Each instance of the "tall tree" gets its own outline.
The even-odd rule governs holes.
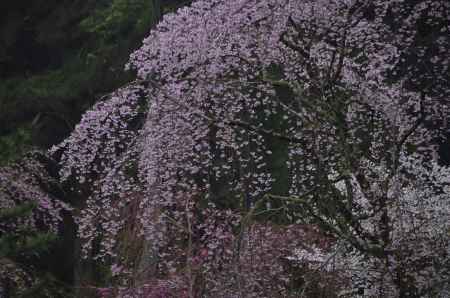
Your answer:
[[[316,273],[338,275],[339,296],[402,297],[445,296],[449,294],[449,231],[450,227],[449,168],[438,163],[436,140],[448,132],[449,110],[448,57],[450,4],[446,1],[344,0],[290,1],[286,0],[199,1],[166,16],[144,41],[143,46],[131,56],[129,67],[137,70],[138,80],[99,103],[85,115],[73,134],[51,152],[62,154],[62,179],[74,179],[89,197],[80,219],[80,236],[84,239],[86,252],[92,250],[109,262],[130,266],[117,255],[117,237],[128,226],[130,218],[123,219],[133,204],[139,206],[136,217],[144,238],[151,243],[153,274],[149,277],[171,279],[194,298],[197,285],[204,295],[260,297],[293,296],[309,291],[306,276],[298,289],[293,290],[293,275],[284,269],[272,270],[282,277],[275,287],[260,274],[263,270],[248,259],[262,254],[276,256],[269,261],[258,261],[259,266],[282,269],[281,258],[290,264],[309,263]],[[299,222],[319,228],[321,234],[330,237],[328,244],[304,250],[298,243],[288,245],[293,226],[272,230],[258,239],[258,231],[274,228],[274,224],[251,225],[248,220],[261,213],[282,215],[288,223]],[[282,177],[271,172],[275,160],[285,160]],[[284,148],[285,156],[272,158],[274,141]],[[287,187],[274,187],[281,178],[287,181]],[[257,242],[268,250],[251,250]],[[214,206],[232,206],[228,212]],[[287,244],[284,251],[277,243]],[[228,280],[219,271],[233,277]],[[223,204],[224,197],[232,204]]]

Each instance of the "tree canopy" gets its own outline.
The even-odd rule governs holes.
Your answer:
[[[447,1],[355,0],[316,0],[308,1],[274,0],[200,0],[165,16],[129,59],[128,67],[138,72],[136,80],[101,100],[86,112],[70,137],[50,150],[50,155],[61,162],[60,179],[87,199],[78,219],[84,254],[111,265],[111,286],[100,289],[101,294],[125,297],[354,297],[444,297],[449,295],[450,168],[439,160],[438,147],[449,133],[449,35],[450,5]]]

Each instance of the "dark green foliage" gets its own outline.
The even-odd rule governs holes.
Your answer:
[[[17,217],[29,215],[31,212],[36,206],[35,204],[31,203],[25,203],[23,204],[15,207],[2,210],[0,210],[0,222],[1,222]]]
[[[26,226],[19,226],[13,231],[0,234],[0,258],[8,258],[19,262],[22,260],[37,257],[42,254],[48,252],[52,243],[56,240],[56,236],[52,233],[48,232],[39,232],[28,229]],[[24,203],[14,207],[6,209],[0,211],[0,224],[6,227],[8,222],[13,222],[18,218],[22,218],[30,216],[33,209],[37,206],[32,203]]]
[[[166,1],[161,1],[163,2],[163,6],[162,9],[164,14],[174,12],[179,8],[181,7],[190,5],[193,1],[194,0],[164,0]]]
[[[31,128],[28,126],[23,126],[16,129],[16,131],[8,135],[0,136],[0,166],[9,162],[17,156],[24,154],[30,148],[32,143],[31,136]]]
[[[31,232],[26,235],[6,235],[0,238],[0,256],[7,257],[17,257],[25,255],[39,255],[40,253],[48,251],[50,244],[56,237],[52,234],[48,233],[42,234],[38,234],[34,235]]]
[[[14,153],[14,148],[24,148],[31,144],[43,147],[47,147],[60,141],[70,132],[78,121],[82,112],[94,103],[96,99],[131,80],[133,75],[125,73],[123,69],[129,55],[138,45],[159,17],[160,12],[159,1],[134,0],[88,1],[32,1],[1,1],[0,10],[0,138],[0,162],[19,155]],[[27,127],[28,138],[24,138],[23,132],[18,132],[19,127]]]
[[[68,297],[68,290],[67,286],[45,270],[40,270],[44,267],[42,263],[48,261],[52,248],[56,242],[56,235],[49,232],[41,232],[33,231],[23,226],[19,226],[13,231],[0,233],[0,264],[3,266],[0,269],[0,288],[7,297]],[[23,203],[23,204],[0,211],[0,226],[4,227],[8,223],[13,222],[20,218],[24,218],[28,217],[36,206],[34,203]]]

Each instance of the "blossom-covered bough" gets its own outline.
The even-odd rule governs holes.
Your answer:
[[[46,277],[41,274],[37,265],[47,251],[55,236],[60,230],[63,217],[68,215],[71,209],[66,202],[61,201],[62,193],[55,169],[56,163],[47,156],[45,152],[33,151],[26,154],[19,162],[0,168],[0,297],[17,297],[29,293],[43,283]],[[49,287],[41,291],[43,295],[52,295],[53,289]]]
[[[439,162],[436,152],[439,138],[448,133],[449,113],[449,3],[445,1],[357,0],[211,0],[199,1],[166,16],[131,57],[129,67],[137,71],[138,79],[87,112],[71,137],[52,152],[62,152],[62,178],[75,179],[88,198],[80,219],[80,237],[84,239],[86,252],[94,246],[98,257],[128,267],[135,280],[157,280],[152,283],[120,292],[125,297],[160,295],[155,290],[179,297],[295,297],[307,295],[382,297],[444,297],[449,295],[450,169]],[[133,264],[120,257],[118,236],[130,226],[129,209],[137,205],[135,229],[145,238],[146,259]],[[319,245],[311,246],[311,235],[304,230],[314,228],[323,238]],[[335,288],[323,286],[332,278]],[[310,271],[295,271],[299,266]]]

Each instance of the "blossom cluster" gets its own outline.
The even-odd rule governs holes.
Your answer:
[[[297,290],[305,295],[307,280],[318,285],[327,280],[331,262],[342,296],[389,297],[401,296],[416,297],[432,294],[444,297],[449,290],[446,284],[449,242],[448,167],[438,163],[436,141],[448,132],[450,106],[448,80],[449,58],[447,54],[450,4],[446,1],[356,0],[324,0],[302,1],[278,0],[198,0],[172,14],[167,14],[131,57],[128,67],[137,71],[138,81],[98,104],[86,114],[70,138],[62,144],[62,178],[73,178],[88,189],[87,203],[80,219],[80,234],[89,249],[100,238],[99,256],[110,256],[120,263],[115,237],[125,225],[126,207],[134,200],[139,206],[135,219],[145,241],[148,256],[157,266],[149,280],[172,276],[182,284],[188,296],[265,297],[300,295],[292,287],[296,272],[304,277]],[[245,220],[255,210],[284,217],[277,222],[311,224],[336,241],[325,247],[302,247],[300,235],[295,242],[285,228],[275,228],[277,220],[251,226]],[[315,280],[304,270],[284,269],[282,259],[310,263],[324,280]],[[268,279],[278,280],[268,287]],[[264,253],[270,260],[261,259]]]
[[[5,211],[26,204],[31,204],[35,206],[32,211],[30,216],[18,216],[6,219],[4,222],[0,222],[0,234],[19,232],[20,229],[29,229],[32,231],[49,231],[57,234],[62,218],[62,212],[71,210],[68,204],[63,202],[49,191],[52,186],[58,185],[58,181],[50,175],[46,167],[45,163],[40,162],[40,158],[46,158],[44,153],[39,152],[30,152],[19,161],[19,162],[0,168],[0,209]]]
[[[60,232],[64,216],[69,214],[72,209],[69,205],[61,200],[61,192],[57,178],[53,176],[49,168],[54,162],[44,152],[34,151],[29,153],[19,161],[0,168],[0,238],[1,242],[0,263],[0,296],[5,295],[23,295],[31,288],[42,282],[41,278],[30,260],[40,257],[40,251],[35,250],[30,253],[35,237],[51,234],[55,235]],[[50,238],[44,236],[41,240]]]

